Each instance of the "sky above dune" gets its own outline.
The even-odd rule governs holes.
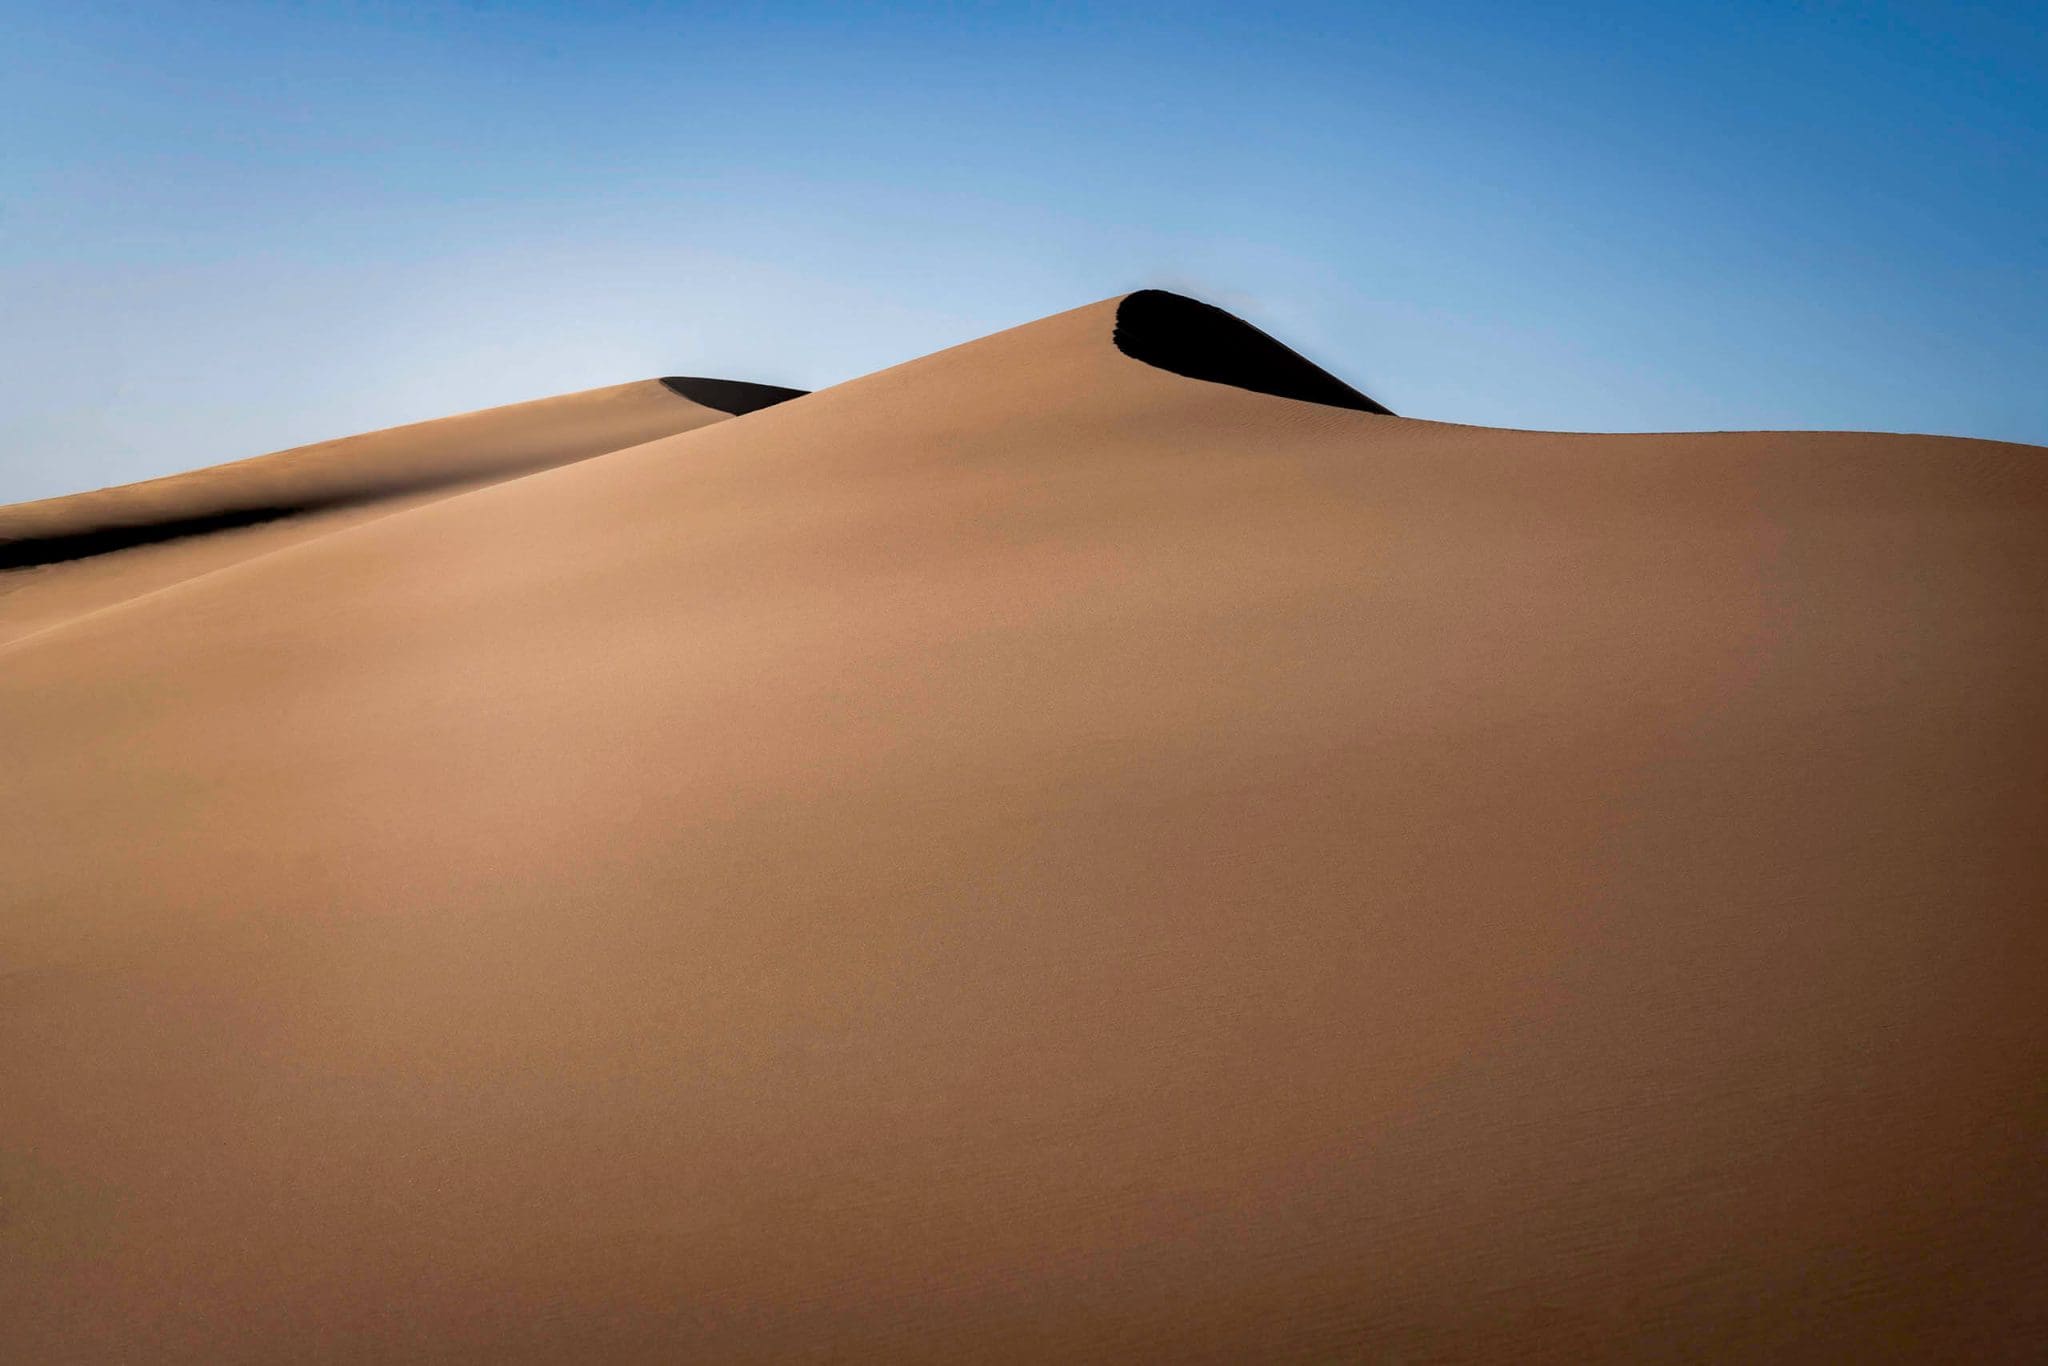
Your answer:
[[[1019,322],[1147,285],[1191,292],[1246,316],[1405,415],[1490,425],[1593,430],[1832,428],[1919,431],[2048,443],[2048,21],[2037,4],[1278,4],[1272,5],[32,4],[0,3],[0,502],[55,495],[455,411],[658,374],[704,374],[817,388]]]

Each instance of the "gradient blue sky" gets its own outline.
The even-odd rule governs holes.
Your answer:
[[[1406,414],[1481,424],[1582,429],[1853,428],[2048,439],[2048,5],[1691,3],[732,5],[560,3],[0,3],[0,502],[72,491],[454,411],[668,372],[822,386],[1015,323],[1147,284],[1183,289],[1242,313]]]

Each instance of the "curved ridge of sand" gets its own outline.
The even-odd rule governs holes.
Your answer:
[[[434,489],[504,478],[648,440],[797,397],[802,391],[732,381],[664,378],[491,408],[307,445],[186,473],[84,493],[0,507],[0,570],[59,562],[126,548]],[[663,393],[685,400],[682,408]]]
[[[700,427],[797,397],[802,391],[736,381],[671,376],[540,399],[339,438],[158,479],[0,508],[0,642],[20,637],[58,621],[374,517],[510,478]]]
[[[1109,300],[750,414],[348,528],[48,631],[0,656],[0,1014],[0,1347],[21,1360],[1370,1360],[2029,1359],[2048,1341],[2043,1006],[2048,808],[2048,452],[1995,442],[1819,433],[1582,436],[1444,426],[1192,380],[1123,353]]]

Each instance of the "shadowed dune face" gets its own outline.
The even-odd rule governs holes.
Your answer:
[[[2031,1359],[2048,1339],[2043,1317],[2048,821],[2048,470],[2038,449],[1932,438],[1770,433],[1593,437],[1442,426],[1186,378],[1118,348],[1115,301],[1070,312],[777,406],[347,527],[61,622],[0,650],[0,1268],[0,1357],[30,1361]]]
[[[232,530],[286,518],[348,506],[362,500],[345,497],[315,497],[295,503],[230,506],[215,511],[174,514],[155,518],[95,523],[68,529],[23,533],[0,542],[0,571],[60,563],[139,546]],[[417,489],[438,487],[430,483],[385,489],[385,496],[400,497]]]
[[[711,378],[662,377],[661,383],[673,392],[694,403],[735,416],[743,415],[803,396],[806,391],[754,383]]]
[[[1127,355],[1176,374],[1288,398],[1388,416],[1392,412],[1255,327],[1216,307],[1166,291],[1144,290],[1125,297],[1117,306],[1113,337],[1116,346]]]

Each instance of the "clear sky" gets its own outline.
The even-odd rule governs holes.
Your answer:
[[[1405,414],[1480,424],[1599,430],[1833,428],[1925,431],[2048,443],[2048,4],[1715,3],[1065,4],[147,3],[0,1],[0,502],[73,491],[455,411],[657,374],[702,374],[815,387],[1141,285],[1178,287],[1245,315]]]

